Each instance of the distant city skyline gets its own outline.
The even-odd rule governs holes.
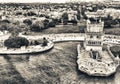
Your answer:
[[[36,2],[45,3],[49,2],[52,3],[64,3],[68,0],[0,0],[0,3],[7,3],[11,2],[18,3],[38,3]]]
[[[54,3],[63,3],[71,1],[76,1],[74,2],[79,1],[83,1],[87,2],[92,1],[106,1],[104,0],[0,0],[0,3],[11,3],[9,2],[14,3],[38,3],[36,2],[45,3],[49,3],[47,2]],[[120,1],[120,0],[112,0],[115,1]],[[110,0],[106,0],[108,1]]]

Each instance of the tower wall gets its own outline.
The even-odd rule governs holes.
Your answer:
[[[89,22],[91,21],[87,21],[87,30],[85,31],[90,32],[103,32],[104,22],[94,23]]]
[[[86,48],[86,51],[90,51],[91,49],[95,51],[102,51],[102,47],[100,46],[86,46],[85,50]]]
[[[103,32],[104,22],[99,21],[99,23],[92,23],[89,21],[87,21],[87,25],[86,34],[85,45],[85,49],[88,51],[92,50],[90,49],[97,51],[95,50],[99,51],[100,50],[101,51],[102,50],[103,40]]]

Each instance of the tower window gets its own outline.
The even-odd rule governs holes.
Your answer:
[[[90,38],[93,38],[92,34],[91,36],[90,34]]]
[[[99,38],[101,37],[97,35],[97,38]]]

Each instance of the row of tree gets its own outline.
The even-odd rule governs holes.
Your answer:
[[[56,25],[57,23],[58,25],[58,20],[56,19],[46,19],[43,21],[35,21],[33,24],[33,21],[29,19],[26,19],[22,22],[24,23],[19,23],[21,22],[17,21],[15,23],[8,20],[6,20],[0,21],[0,31],[2,31],[6,30],[10,32],[17,31],[21,32],[22,31],[36,31],[34,32],[40,31],[47,28],[51,27],[55,27]]]
[[[77,18],[73,17],[75,18],[70,21],[69,20],[68,13],[66,12],[67,13],[63,13],[61,19],[63,20],[63,24],[66,25],[69,23],[73,23],[71,24],[76,25],[78,23],[77,20],[81,20],[80,19],[79,11],[77,15],[76,14]]]
[[[104,20],[104,28],[107,28],[105,29],[109,28],[108,29],[113,28],[119,28],[120,26],[120,19],[119,18],[113,19],[113,17],[109,15],[107,17],[103,17],[93,18],[89,18],[91,22],[99,22],[100,18],[103,22]],[[87,18],[88,18],[88,17],[87,16]]]
[[[23,46],[29,47],[27,46],[32,45],[38,45],[42,44],[42,46],[47,46],[48,42],[49,41],[45,38],[43,38],[39,43],[39,40],[34,40],[31,42],[25,38],[23,37],[15,36],[17,37],[10,37],[6,40],[4,42],[4,47],[5,45],[8,49],[11,48],[21,48]]]

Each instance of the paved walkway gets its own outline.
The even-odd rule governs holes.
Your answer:
[[[65,33],[67,34],[63,33],[64,34],[47,34],[36,36],[24,35],[20,34],[18,35],[26,38],[29,39],[42,39],[44,37],[48,38],[54,42],[58,42],[67,41],[84,41],[85,39],[85,34],[83,33]],[[103,39],[104,43],[118,44],[120,44],[120,36],[112,35],[105,35]]]
[[[22,35],[21,33],[18,35],[26,38],[29,40],[30,39],[37,40],[38,39],[42,39],[44,37],[48,38],[54,42],[70,41],[84,41],[85,39],[85,34],[83,33],[69,33],[55,34],[45,34],[33,36],[29,35]],[[105,37],[103,39],[104,43],[116,44],[120,44],[120,36],[115,35],[111,35],[107,34],[103,36]],[[8,34],[0,36],[0,40],[3,42],[5,39],[9,38],[10,34]]]
[[[84,41],[85,37],[85,34],[83,33],[79,34],[81,33],[68,33],[64,34],[48,34],[36,36],[32,36],[28,35],[29,36],[20,34],[18,35],[26,38],[30,40],[30,39],[34,39],[34,40],[38,39],[42,39],[44,37],[49,39],[53,41],[54,42],[68,41]]]

